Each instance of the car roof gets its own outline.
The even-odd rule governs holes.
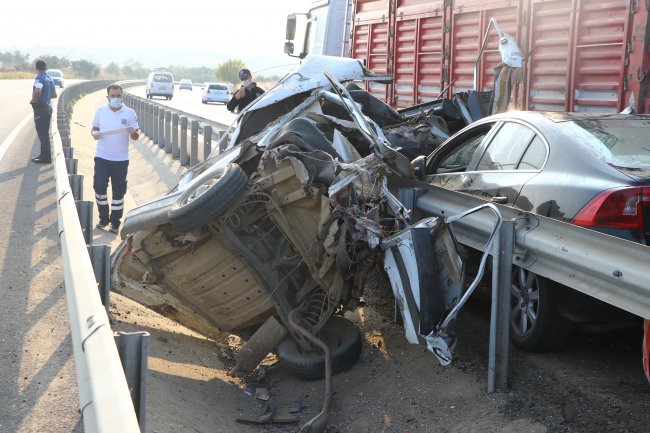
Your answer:
[[[571,121],[590,120],[604,120],[609,119],[628,120],[632,119],[645,120],[650,120],[650,115],[643,115],[635,114],[635,115],[615,113],[569,112],[543,112],[521,111],[511,111],[495,115],[484,118],[485,120],[494,119],[494,120],[519,119],[534,123],[543,119],[556,123]]]

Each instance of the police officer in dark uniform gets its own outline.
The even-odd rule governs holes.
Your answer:
[[[239,77],[242,84],[240,88],[233,96],[227,104],[227,109],[232,112],[237,108],[237,111],[240,112],[260,95],[264,93],[263,89],[257,87],[256,83],[251,81],[252,78],[251,73],[248,69],[241,69],[239,72]]]
[[[30,159],[36,163],[51,163],[51,149],[49,132],[52,113],[52,109],[50,103],[52,99],[57,97],[57,95],[53,81],[46,72],[47,66],[43,60],[37,60],[35,64],[38,73],[33,86],[32,97],[30,103],[33,109],[35,126],[41,147],[39,155]]]

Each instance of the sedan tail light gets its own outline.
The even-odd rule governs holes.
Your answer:
[[[581,209],[571,222],[577,225],[588,227],[611,228],[617,228],[644,231],[644,207],[646,212],[650,212],[650,187],[623,187],[603,191],[595,197]]]

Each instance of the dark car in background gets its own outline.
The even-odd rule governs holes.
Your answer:
[[[592,229],[647,245],[650,241],[650,117],[613,114],[510,112],[482,119],[458,132],[427,157],[418,159],[423,180],[430,184],[475,195],[487,200]],[[600,301],[517,267],[513,276],[511,335],[517,345],[528,350],[549,350],[559,348],[568,340],[573,323],[594,323],[615,318],[626,319],[626,313]]]

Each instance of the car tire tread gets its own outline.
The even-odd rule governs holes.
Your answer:
[[[228,164],[223,170],[221,177],[202,194],[189,203],[185,203],[187,196],[199,186],[200,182],[195,186],[182,193],[168,211],[168,216],[171,223],[176,229],[183,232],[190,231],[203,226],[224,213],[241,197],[247,186],[248,177],[238,164]]]
[[[359,358],[362,348],[362,340],[360,332],[354,323],[342,317],[332,316],[323,327],[320,333],[324,340],[338,343],[336,347],[331,347],[332,369],[333,374],[347,370],[353,366]],[[306,353],[302,352],[292,337],[288,336],[277,346],[277,351],[281,364],[286,371],[293,376],[308,380],[317,380],[325,377],[325,360],[321,351]]]

